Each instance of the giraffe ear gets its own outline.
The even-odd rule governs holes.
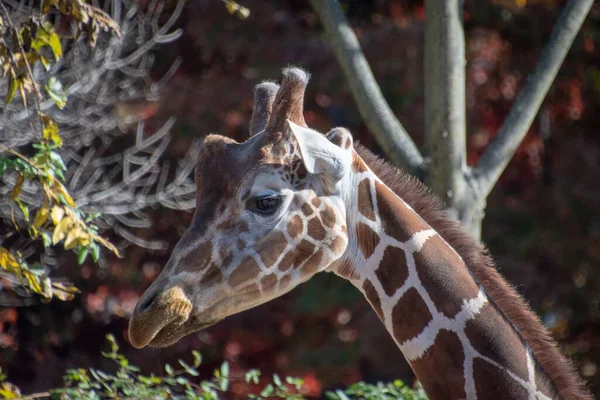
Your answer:
[[[312,174],[320,175],[329,183],[335,184],[350,170],[352,161],[352,154],[349,147],[345,149],[333,143],[325,136],[309,128],[300,126],[288,120],[289,125],[293,134],[299,145],[302,159],[307,171]]]

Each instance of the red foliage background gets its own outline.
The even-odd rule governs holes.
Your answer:
[[[64,369],[78,367],[110,368],[100,356],[108,332],[115,333],[128,357],[148,372],[160,372],[160,365],[186,355],[192,348],[202,352],[206,361],[204,371],[208,373],[225,358],[231,363],[234,395],[244,396],[243,372],[251,367],[305,378],[307,395],[318,396],[325,390],[361,380],[413,379],[409,367],[362,296],[346,282],[324,273],[278,300],[230,318],[169,348],[134,350],[126,340],[127,318],[139,297],[169,257],[130,246],[124,259],[111,261],[105,269],[89,264],[79,268],[69,254],[54,275],[72,277],[83,293],[73,302],[0,310],[0,362],[13,382],[29,393],[60,385]],[[600,103],[600,4],[594,5],[531,130],[490,197],[482,234],[500,269],[536,309],[598,396],[600,392],[600,143],[597,125]],[[358,112],[342,72],[325,39],[317,17],[305,0],[274,1],[250,0],[241,2],[253,12],[247,21],[230,16],[221,2],[216,0],[190,0],[179,24],[186,31],[180,40],[157,51],[156,76],[160,76],[176,56],[184,58],[180,69],[165,88],[160,104],[151,106],[156,124],[173,114],[178,118],[169,157],[180,158],[195,140],[214,131],[243,141],[247,133],[252,104],[252,87],[261,80],[279,78],[281,68],[293,63],[313,72],[306,99],[306,121],[320,131],[339,124],[348,127],[359,140],[378,151]],[[489,141],[493,139],[539,55],[564,2],[547,0],[497,0],[484,3],[466,0],[464,15],[468,63],[467,73],[468,163],[475,163]],[[422,1],[398,0],[355,0],[343,3],[386,99],[418,145],[423,143],[423,45],[424,13]],[[143,237],[167,239],[172,247],[189,222],[192,213],[154,210],[155,224],[151,231],[139,232]]]

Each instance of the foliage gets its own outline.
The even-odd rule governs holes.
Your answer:
[[[47,96],[62,110],[67,102],[67,95],[60,81],[54,76],[49,77],[45,84],[34,77],[33,70],[39,62],[47,71],[64,56],[61,37],[50,20],[57,11],[63,18],[69,18],[74,22],[76,36],[85,30],[88,34],[89,46],[95,46],[100,29],[120,35],[119,27],[105,12],[80,0],[44,0],[38,12],[32,12],[28,19],[21,20],[15,25],[5,5],[0,5],[0,64],[3,78],[7,78],[9,87],[5,99],[5,106],[11,103],[18,89],[25,109],[32,115],[31,127],[40,130],[37,143],[31,143],[31,149],[36,153],[28,157],[9,147],[1,146],[0,150],[8,154],[0,158],[0,178],[8,171],[17,174],[9,196],[20,210],[25,226],[20,226],[12,213],[12,220],[15,231],[7,233],[9,237],[26,229],[31,239],[41,241],[45,248],[62,243],[65,250],[73,249],[77,255],[80,266],[90,253],[94,261],[98,261],[101,245],[118,255],[117,249],[108,241],[98,235],[98,227],[92,223],[97,214],[84,212],[79,209],[64,184],[67,167],[59,151],[63,144],[56,121],[39,108],[44,99],[39,88],[43,83]],[[0,266],[9,277],[16,277],[22,288],[41,296],[43,302],[55,297],[62,300],[71,300],[78,291],[73,285],[57,282],[52,282],[39,262],[29,264],[20,252],[0,246]],[[41,188],[42,201],[31,220],[29,207],[19,198],[24,185],[35,185]],[[35,94],[36,108],[31,110],[27,102],[27,94]],[[47,53],[48,48],[53,57],[53,63]]]
[[[117,371],[113,374],[91,368],[86,370],[81,368],[67,370],[63,378],[65,387],[52,389],[48,392],[28,396],[29,399],[42,398],[82,400],[125,397],[130,398],[159,399],[219,400],[219,393],[227,393],[232,379],[229,372],[229,365],[226,361],[215,371],[210,379],[194,381],[199,375],[198,368],[203,360],[197,351],[192,351],[193,362],[189,364],[182,360],[178,360],[181,368],[175,369],[167,363],[164,367],[165,375],[161,376],[140,374],[140,368],[134,365],[121,353],[113,335],[106,335],[111,349],[101,355],[117,364]],[[395,399],[416,400],[427,400],[421,387],[414,391],[404,385],[400,380],[393,383],[372,385],[363,382],[357,383],[344,390],[326,393],[327,399],[343,400],[356,399],[379,400]],[[302,400],[302,379],[288,377],[283,380],[275,374],[270,382],[256,392],[260,394],[248,394],[248,398],[259,400],[270,398],[279,398],[289,400]],[[21,397],[20,389],[6,381],[6,377],[0,369],[0,398],[8,399]],[[254,369],[245,373],[245,383],[251,385],[252,389],[259,389],[261,373]]]
[[[391,400],[395,399],[416,400],[424,400],[428,399],[421,385],[417,389],[413,390],[408,387],[400,380],[396,380],[392,383],[387,384],[379,383],[375,385],[362,382],[355,383],[344,391],[339,390],[335,392],[326,392],[327,399],[336,400],[345,400],[352,398],[371,400]]]
[[[222,0],[225,4],[226,7],[228,11],[231,15],[236,15],[239,19],[244,19],[248,18],[250,14],[250,10],[246,7],[242,6],[235,1],[231,0]]]

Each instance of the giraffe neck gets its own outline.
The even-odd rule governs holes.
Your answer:
[[[488,296],[484,288],[474,277],[457,252],[409,206],[380,180],[355,153],[354,169],[349,187],[356,189],[347,208],[350,243],[344,258],[336,265],[334,272],[348,279],[363,292],[406,358],[431,399],[526,399],[555,398],[555,392],[552,383],[536,361],[530,348],[514,325]]]

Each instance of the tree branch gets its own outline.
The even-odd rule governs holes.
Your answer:
[[[413,141],[393,113],[383,96],[374,78],[368,63],[363,54],[358,41],[352,29],[349,25],[340,7],[338,0],[311,0],[311,4],[318,14],[328,36],[337,58],[343,70],[361,114],[367,126],[374,135],[376,140],[393,163],[403,168],[413,175],[422,176],[424,168],[424,162],[423,158]]]
[[[487,148],[474,170],[474,175],[478,181],[482,196],[487,196],[497,181],[517,149],[527,132],[572,43],[593,3],[593,0],[569,0],[552,31],[549,41],[542,53],[538,62],[516,100],[509,114],[496,137]]]
[[[465,50],[464,35],[461,18],[462,12],[462,0],[447,1],[425,0],[426,26],[425,31],[425,139],[430,161],[426,182],[430,189],[442,199],[448,208],[458,211],[465,192],[466,148],[465,133],[466,129],[465,116]]]

